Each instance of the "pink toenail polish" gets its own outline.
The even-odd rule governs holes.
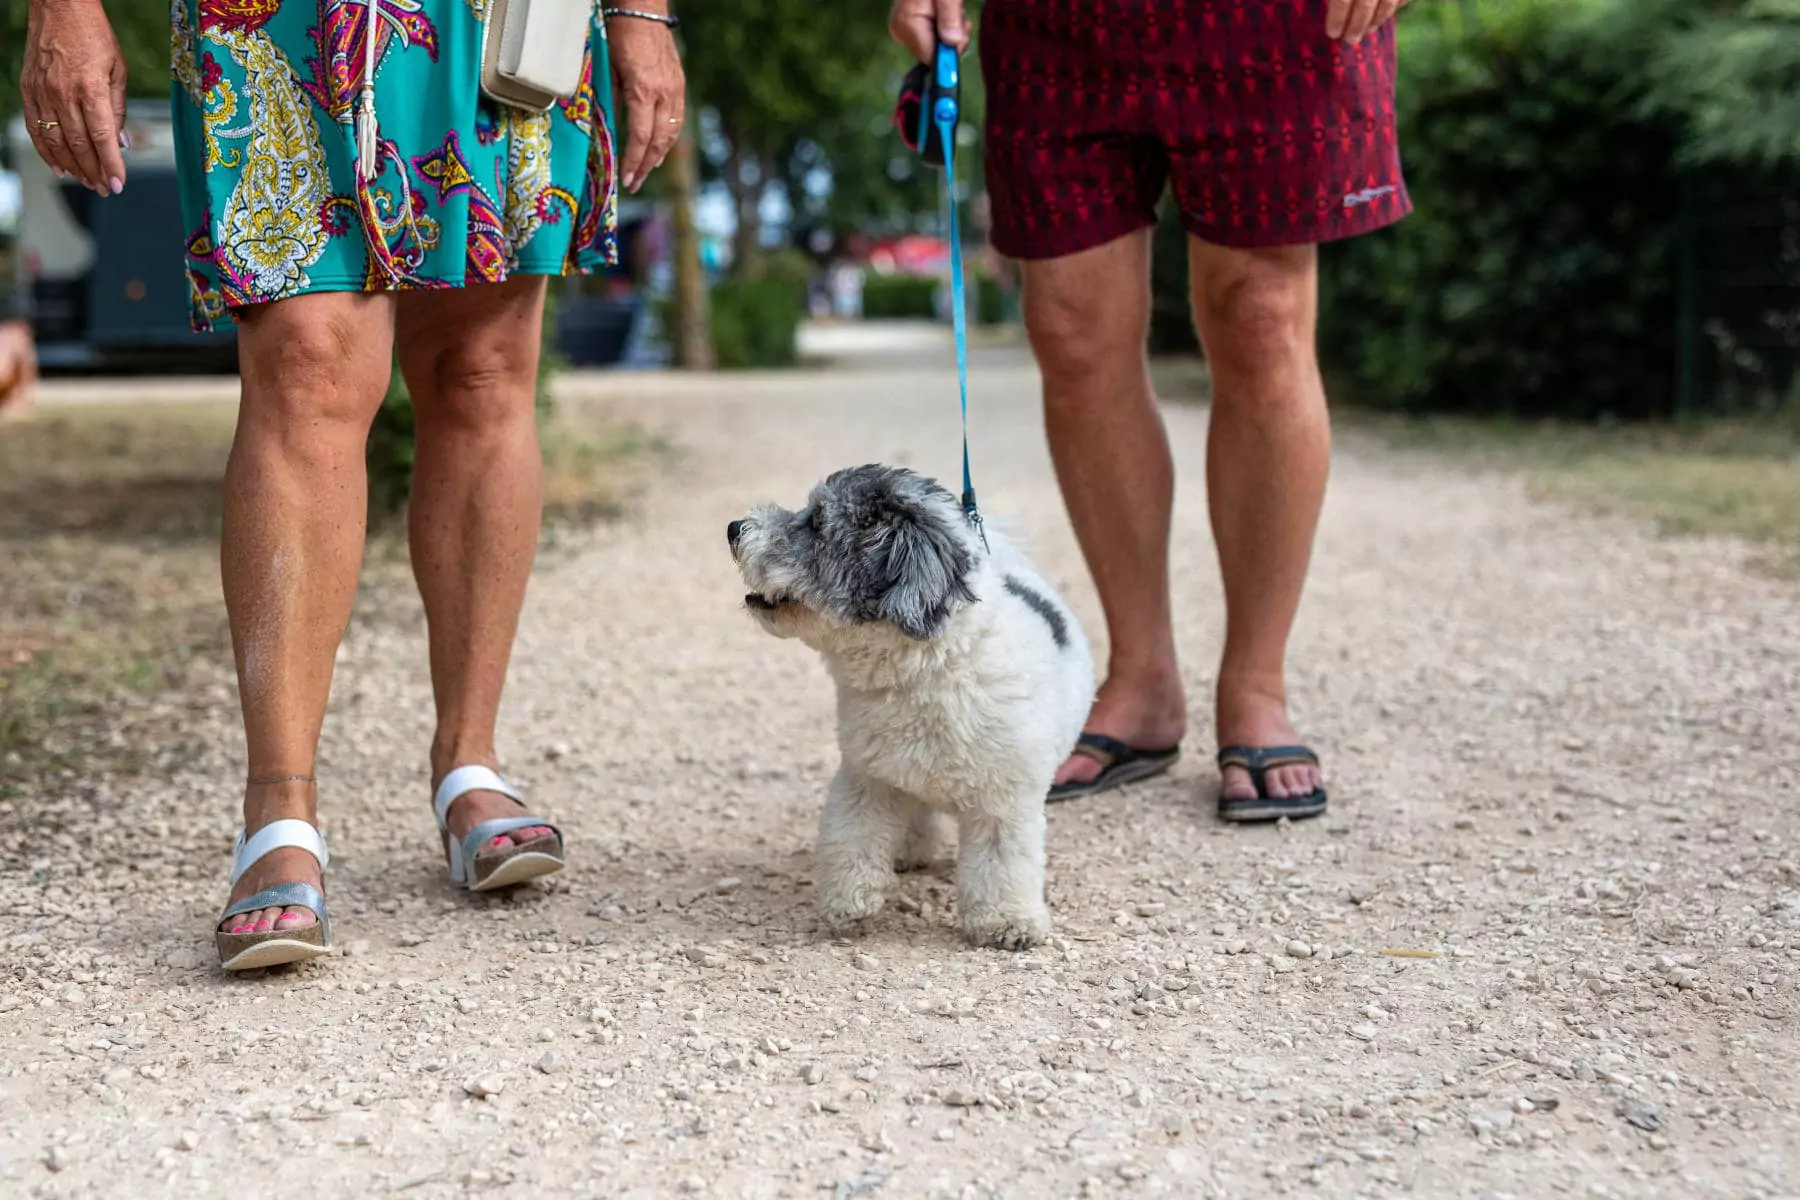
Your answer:
[[[261,932],[266,931],[272,928],[272,923],[266,920],[257,923],[252,929],[252,932]]]
[[[497,836],[489,842],[490,847],[496,847],[501,845],[507,840],[503,837]]]

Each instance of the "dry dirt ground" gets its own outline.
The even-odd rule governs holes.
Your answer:
[[[886,370],[741,379],[572,378],[565,390],[666,434],[685,451],[623,521],[559,541],[540,561],[515,658],[501,738],[508,768],[570,833],[571,869],[551,886],[487,900],[451,895],[427,808],[428,692],[417,598],[391,583],[366,592],[341,658],[320,767],[340,956],[264,977],[225,979],[214,964],[209,920],[222,901],[242,747],[227,668],[166,703],[179,716],[146,777],[90,779],[0,805],[0,1194],[27,1196],[459,1195],[812,1197],[1333,1196],[1772,1198],[1800,1194],[1800,765],[1800,632],[1795,585],[1747,574],[1737,543],[1656,541],[1640,528],[1531,505],[1515,481],[1345,440],[1293,655],[1296,713],[1332,772],[1332,814],[1295,828],[1226,829],[1213,821],[1209,736],[1199,727],[1171,779],[1052,811],[1049,842],[1053,943],[1021,956],[963,948],[953,934],[948,878],[916,875],[863,939],[834,942],[814,927],[809,846],[834,753],[831,693],[818,662],[744,619],[723,526],[753,500],[793,500],[829,469],[875,458],[955,471],[955,399],[950,375]],[[1053,489],[1028,366],[996,359],[978,369],[976,454],[985,505],[1028,535],[1100,640],[1098,614]],[[1175,552],[1179,631],[1196,711],[1204,713],[1222,621],[1202,496],[1204,411],[1176,404],[1167,413],[1183,472]]]

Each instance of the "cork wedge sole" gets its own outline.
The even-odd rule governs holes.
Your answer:
[[[458,840],[448,830],[448,812],[457,799],[470,792],[485,791],[505,795],[525,811],[519,791],[499,773],[482,765],[465,765],[448,772],[436,790],[433,807],[453,887],[474,891],[489,891],[511,886],[561,871],[566,864],[562,831],[552,823],[529,814],[479,822]],[[551,832],[497,852],[485,850],[495,838],[533,827],[548,828]]]
[[[287,930],[247,934],[215,933],[215,941],[223,970],[243,971],[301,962],[330,953],[332,948],[326,941],[320,926],[315,924]]]
[[[304,961],[332,951],[330,924],[325,898],[318,888],[303,882],[284,882],[265,888],[228,905],[215,923],[215,943],[223,970],[242,971]],[[330,860],[323,836],[307,821],[289,818],[270,822],[251,836],[241,829],[236,842],[230,880],[233,887],[253,865],[274,850],[288,848],[302,849],[313,855],[323,873]],[[217,929],[229,918],[246,913],[293,907],[304,908],[315,914],[315,924],[288,929],[235,933]]]

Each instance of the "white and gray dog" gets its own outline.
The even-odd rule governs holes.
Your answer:
[[[1046,936],[1050,922],[1044,897],[1045,797],[1057,766],[1073,748],[1095,693],[1091,653],[1075,617],[1034,568],[990,529],[985,543],[945,488],[908,470],[874,465],[838,471],[816,487],[799,511],[764,505],[728,527],[728,541],[747,587],[746,608],[773,635],[798,639],[822,654],[836,684],[841,765],[830,787],[818,834],[816,892],[824,923],[838,931],[876,914],[895,883],[895,869],[924,865],[948,847],[950,819],[959,833],[956,875],[960,929],[975,944],[1021,950]]]

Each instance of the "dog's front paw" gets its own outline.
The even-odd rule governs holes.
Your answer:
[[[823,889],[819,895],[818,909],[821,922],[834,934],[849,932],[878,913],[885,904],[887,889],[883,887],[853,886],[849,887]]]
[[[966,914],[960,922],[962,933],[970,945],[1011,951],[1022,951],[1040,943],[1048,936],[1052,924],[1047,911],[1040,909],[1030,912],[1009,914],[996,912]]]

